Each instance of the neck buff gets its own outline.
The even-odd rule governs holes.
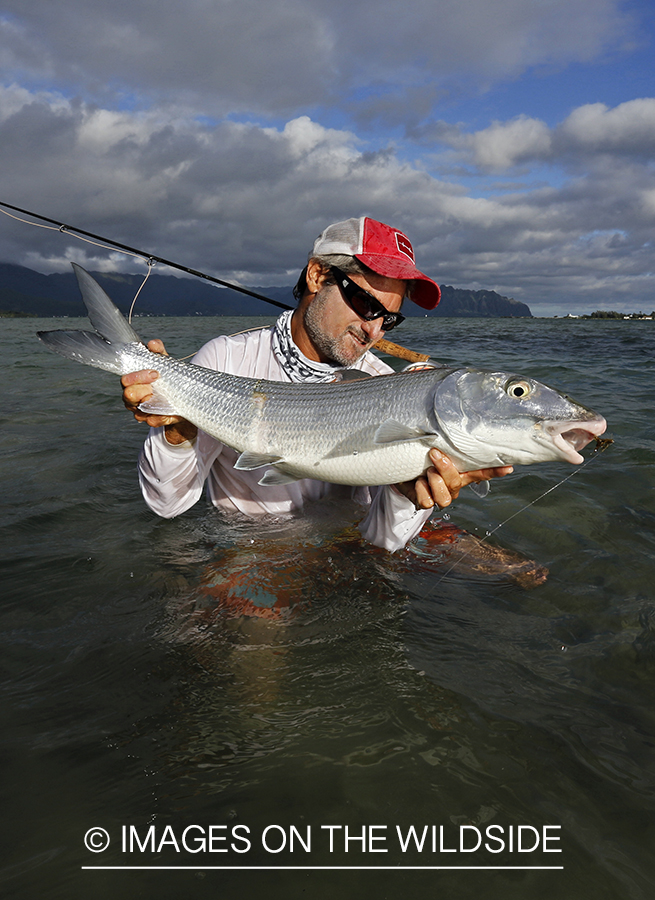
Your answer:
[[[273,352],[281,366],[292,382],[329,382],[334,380],[336,371],[341,371],[343,367],[314,361],[307,358],[299,349],[293,340],[291,332],[291,324],[292,310],[286,310],[277,320],[273,330],[272,343]]]

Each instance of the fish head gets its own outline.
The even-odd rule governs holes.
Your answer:
[[[454,370],[443,380],[434,392],[433,409],[440,431],[451,446],[449,453],[467,465],[483,466],[524,464],[552,460],[580,463],[584,460],[579,451],[606,430],[607,424],[604,418],[561,392],[532,378],[504,372],[474,369]]]

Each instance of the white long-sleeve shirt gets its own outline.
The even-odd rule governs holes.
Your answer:
[[[391,551],[399,549],[418,534],[432,510],[416,510],[413,503],[390,486],[349,488],[306,478],[286,485],[263,486],[258,484],[263,470],[246,471],[233,468],[238,453],[201,430],[194,440],[171,446],[166,439],[163,427],[150,430],[139,458],[139,480],[146,503],[158,515],[169,519],[182,513],[198,502],[206,482],[211,503],[219,509],[238,512],[253,517],[264,514],[283,515],[302,508],[307,503],[329,496],[349,496],[370,509],[358,528],[367,541]],[[287,382],[292,381],[272,350],[272,329],[262,329],[228,337],[222,336],[206,343],[195,356],[193,363],[207,368],[247,377]],[[393,370],[369,352],[353,367],[373,375],[389,373]]]

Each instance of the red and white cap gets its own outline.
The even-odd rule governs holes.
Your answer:
[[[334,254],[353,256],[378,274],[392,278],[415,281],[410,299],[424,309],[434,309],[440,301],[441,293],[439,286],[431,279],[417,269],[412,244],[403,232],[368,217],[359,217],[329,225],[316,240],[310,257]]]

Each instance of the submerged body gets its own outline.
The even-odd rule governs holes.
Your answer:
[[[531,379],[505,373],[465,368],[442,368],[334,384],[286,384],[216,372],[149,352],[91,276],[75,267],[91,321],[98,332],[40,332],[41,341],[64,356],[119,374],[151,367],[159,372],[152,398],[145,407],[148,411],[180,415],[241,454],[234,467],[247,470],[263,468],[261,484],[283,484],[303,477],[350,486],[393,484],[415,478],[429,467],[428,449],[436,447],[448,454],[460,471],[560,459],[575,463],[583,460],[578,451],[606,429],[605,419],[555,390]]]

